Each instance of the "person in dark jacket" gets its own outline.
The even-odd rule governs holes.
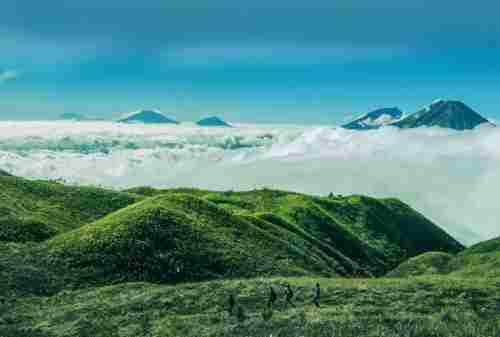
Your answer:
[[[291,284],[287,284],[286,295],[286,301],[287,305],[290,304],[292,306],[294,306],[293,301],[294,293],[290,285]]]
[[[233,294],[231,293],[229,297],[229,305],[228,309],[229,315],[232,315],[236,304],[236,300]]]
[[[271,285],[270,290],[268,302],[268,308],[272,308],[277,299],[277,295],[273,287]]]
[[[320,303],[321,289],[319,283],[316,283],[315,296],[314,294],[313,302],[318,308],[320,307]]]

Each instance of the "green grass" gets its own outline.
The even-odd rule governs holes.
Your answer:
[[[79,227],[84,224],[91,222],[105,215],[138,201],[143,198],[133,194],[112,191],[90,187],[71,187],[56,182],[40,181],[32,181],[16,177],[0,174],[0,241],[7,242],[24,242],[33,241],[38,242],[46,240],[56,235]]]
[[[326,336],[352,337],[356,336],[391,337],[401,336],[418,337],[498,337],[500,332],[500,283],[494,280],[439,277],[428,277],[408,279],[334,279],[300,277],[302,278],[262,278],[242,280],[227,280],[185,284],[173,286],[142,283],[126,283],[118,285],[60,293],[51,297],[30,297],[4,303],[0,310],[0,336],[45,336],[49,337],[84,336],[102,337],[121,336],[147,337],[271,336]],[[277,290],[279,298],[271,318],[266,321],[263,317],[270,285]],[[244,314],[244,321],[229,315],[227,302],[230,293],[234,294]],[[319,281],[323,289],[320,310],[312,305],[313,285]],[[294,307],[284,305],[284,286],[288,282],[295,290]]]
[[[164,337],[211,337],[266,337],[270,336],[357,337],[500,337],[500,290],[497,241],[487,242],[464,251],[462,246],[437,226],[398,200],[356,196],[324,198],[268,189],[245,192],[217,192],[189,189],[159,190],[144,187],[118,193],[95,188],[65,186],[54,182],[30,181],[0,174],[0,208],[2,212],[0,248],[0,337],[7,337]],[[376,278],[410,258],[394,275],[437,274],[407,278]],[[272,312],[265,308],[270,285],[278,292],[279,300]],[[313,287],[317,281],[322,285],[321,310],[312,305]],[[295,306],[285,306],[284,286],[288,283],[295,289]],[[237,297],[237,314],[229,315],[227,305],[230,293]]]
[[[405,277],[418,275],[441,274],[446,274],[458,277],[481,277],[496,278],[500,277],[500,238],[482,242],[466,249],[455,256],[445,253],[429,252],[413,258],[406,261],[388,274],[394,276]]]
[[[175,282],[239,277],[313,275],[322,276],[348,275],[367,276],[382,275],[410,255],[433,248],[455,253],[462,247],[436,226],[401,202],[360,197],[338,198],[320,198],[289,192],[266,190],[246,192],[213,192],[183,189],[154,194],[151,189],[141,189],[142,193],[152,196],[89,224],[55,237],[30,250],[44,265],[64,271],[65,283],[78,287],[84,285],[98,285],[130,281]],[[415,233],[415,242],[405,236],[409,232]],[[419,242],[423,236],[427,237],[424,245]]]

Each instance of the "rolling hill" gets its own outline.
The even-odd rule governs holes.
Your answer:
[[[33,181],[0,173],[0,241],[10,242],[42,241],[51,237],[78,227],[135,202],[143,198],[136,195],[90,187],[76,187],[66,186],[60,183],[45,181]]]
[[[33,181],[15,177],[0,177],[2,188],[2,241],[12,243],[6,246],[3,266],[9,275],[12,284],[27,271],[8,262],[19,260],[33,272],[32,278],[51,278],[54,282],[46,282],[51,289],[120,283],[126,281],[179,282],[226,278],[315,275],[320,276],[373,276],[382,275],[406,259],[428,251],[439,250],[450,253],[460,252],[462,246],[442,230],[424,217],[399,201],[391,199],[376,199],[359,196],[341,197],[316,197],[295,193],[267,189],[245,192],[216,192],[187,189],[160,190],[140,188],[122,192],[117,192],[87,187],[72,187],[53,182]],[[40,242],[26,245],[19,244],[30,241]]]
[[[404,277],[413,276],[438,274],[459,277],[490,277],[495,278],[500,277],[500,238],[495,239],[479,243],[466,249],[462,252],[456,255],[457,256],[444,253],[428,252],[410,259],[399,266],[388,274],[390,276]]]
[[[0,337],[63,337],[159,337],[164,336],[201,337],[311,336],[315,337],[340,336],[397,337],[401,336],[480,337],[499,336],[500,330],[499,283],[495,277],[482,277],[484,272],[493,269],[500,244],[500,238],[479,244],[464,251],[461,245],[422,215],[396,199],[377,199],[354,195],[321,197],[267,189],[244,192],[220,192],[192,189],[174,189],[162,190],[146,187],[117,192],[88,187],[67,186],[54,182],[28,180],[7,175],[0,177],[1,211],[17,219],[33,218],[44,222],[25,227],[0,222],[1,228],[13,228],[27,238],[12,237],[0,243]],[[410,278],[377,278],[409,258],[407,263],[423,267]],[[315,282],[321,283],[321,308],[311,304]],[[52,228],[50,234],[31,240],[35,228]],[[270,310],[266,304],[272,286],[279,298]],[[294,290],[293,305],[284,303],[287,284]],[[465,267],[457,274],[440,272],[452,267],[455,262]],[[229,314],[228,299],[231,294],[236,298],[236,309]]]

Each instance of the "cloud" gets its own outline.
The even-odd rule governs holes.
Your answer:
[[[212,189],[235,190],[269,187],[323,195],[332,192],[338,194],[361,194],[379,197],[398,197],[442,226],[461,241],[468,243],[499,236],[497,195],[500,184],[500,128],[481,128],[471,131],[458,132],[439,128],[407,130],[389,128],[364,132],[327,128],[241,125],[232,129],[201,129],[192,125],[166,126],[123,125],[117,123],[1,122],[0,127],[0,168],[22,176],[53,179],[62,178],[73,183],[102,185],[118,188],[145,185],[161,187],[188,186]]]
[[[15,80],[19,77],[19,73],[15,70],[3,70],[5,71],[0,70],[0,83],[4,83],[9,81],[13,81]]]

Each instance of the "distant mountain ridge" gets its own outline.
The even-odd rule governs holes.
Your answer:
[[[134,123],[155,124],[179,124],[179,122],[172,118],[168,117],[159,111],[155,110],[139,110],[141,111],[134,112],[120,119],[118,122],[127,123]]]
[[[432,127],[436,126],[444,128],[448,128],[456,130],[469,130],[473,129],[479,125],[487,123],[493,125],[492,123],[462,102],[449,100],[437,100],[430,105],[390,125],[405,129],[409,128],[428,127]]]
[[[231,125],[226,122],[222,119],[216,116],[211,116],[200,119],[196,124],[199,126],[211,126],[228,127],[232,127]]]
[[[403,112],[397,107],[390,108],[383,108],[372,111],[348,123],[341,126],[346,129],[359,130],[369,130],[376,129],[382,126],[387,125],[394,122],[398,120],[403,116]]]

